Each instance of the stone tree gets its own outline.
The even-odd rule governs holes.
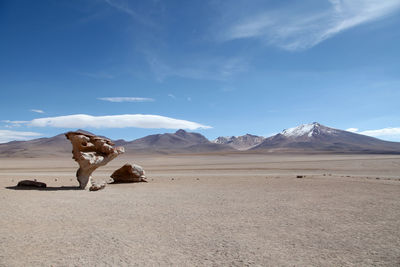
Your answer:
[[[74,132],[69,132],[64,135],[71,141],[73,148],[72,152],[73,156],[72,158],[79,164],[79,168],[76,174],[79,185],[81,189],[88,189],[92,191],[98,190],[104,188],[105,184],[100,185],[94,184],[91,175],[98,167],[103,166],[124,152],[124,147],[114,147],[114,143],[110,140],[106,138],[97,136],[79,131]]]

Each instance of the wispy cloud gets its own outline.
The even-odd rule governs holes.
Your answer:
[[[15,120],[17,121],[5,120],[0,121],[7,124],[4,126],[7,128],[19,127],[28,123],[30,121],[19,121]]]
[[[128,2],[123,0],[105,0],[106,3],[110,6],[121,12],[122,12],[128,15],[138,22],[145,25],[150,26],[156,26],[153,21],[142,15],[138,12],[137,12],[128,5],[129,1]]]
[[[20,131],[4,130],[0,130],[0,143],[4,143],[12,141],[20,141],[32,139],[42,135],[42,134],[34,132],[24,132]]]
[[[46,113],[42,110],[38,109],[32,109],[29,111],[37,113],[42,113],[40,114]]]
[[[350,128],[346,130],[352,132],[369,136],[374,137],[389,139],[395,140],[400,140],[400,127],[387,127],[389,128],[385,128],[373,130],[358,131],[360,130],[357,128]]]
[[[207,129],[212,127],[189,121],[171,118],[163,116],[155,115],[131,114],[120,115],[94,116],[83,114],[71,115],[54,117],[40,118],[32,120],[33,121],[24,122],[27,126],[38,127],[72,128],[128,128],[132,127],[141,128],[153,128],[176,129],[188,129],[192,130],[199,129]],[[7,121],[10,123],[21,123],[21,121]]]
[[[206,58],[198,59],[193,58],[189,60],[185,60],[185,63],[180,64],[174,63],[173,65],[168,64],[154,55],[150,55],[147,59],[149,65],[157,80],[161,82],[168,77],[177,77],[201,80],[208,80],[225,81],[237,74],[246,71],[249,66],[246,60],[238,57],[230,58],[220,58],[208,56]]]
[[[152,98],[136,97],[101,97],[103,98],[98,98],[99,100],[111,102],[152,102],[156,100]]]
[[[171,99],[176,99],[176,96],[172,94],[168,94],[168,97],[173,98]]]
[[[225,41],[248,38],[261,38],[267,43],[292,51],[308,49],[333,36],[341,32],[359,25],[387,17],[392,14],[400,8],[400,0],[328,0],[329,4],[328,8],[305,12],[298,9],[293,5],[277,10],[262,12],[256,15],[251,14],[247,17],[240,18],[238,23],[233,23],[222,29],[219,38]]]
[[[115,75],[109,73],[103,72],[96,72],[92,73],[86,72],[79,72],[78,74],[82,76],[85,76],[90,78],[99,79],[114,79],[115,77]]]

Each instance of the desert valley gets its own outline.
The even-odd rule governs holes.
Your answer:
[[[0,0],[0,267],[52,266],[224,266],[400,266],[400,0],[318,0],[296,1],[235,0],[169,1],[149,0]]]
[[[400,180],[399,171],[400,165],[399,144],[354,134],[313,123],[286,130],[270,138],[262,138],[249,135],[237,138],[219,138],[212,142],[198,134],[180,130],[173,134],[164,134],[145,137],[131,142],[116,139],[115,144],[125,146],[126,152],[93,173],[94,181],[106,181],[116,169],[127,163],[138,164],[146,170],[147,183],[108,184],[103,190],[95,192],[79,190],[75,175],[77,165],[71,158],[71,145],[64,135],[28,141],[14,142],[0,145],[0,190],[2,199],[0,225],[0,264],[6,266],[94,266],[147,266],[162,265],[195,266],[247,266],[252,265],[267,266],[344,266],[395,266],[400,264]],[[16,187],[17,181],[27,179],[47,183],[47,188]],[[332,147],[348,147],[340,153]]]

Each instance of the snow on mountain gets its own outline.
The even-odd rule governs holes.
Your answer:
[[[265,137],[248,134],[241,136],[231,136],[219,137],[212,141],[217,144],[223,144],[228,145],[236,149],[241,150],[246,150],[258,145],[264,141]]]
[[[295,127],[284,130],[283,130],[281,134],[287,137],[295,137],[306,136],[310,137],[315,136],[319,134],[333,134],[335,133],[335,129],[330,128],[323,126],[316,122],[309,124],[305,124]]]
[[[385,153],[392,153],[396,154],[400,153],[400,143],[389,142],[366,136],[324,126],[316,122],[309,124],[305,124],[284,130],[280,133],[267,138],[260,144],[250,149],[253,150],[271,152],[297,152],[314,153],[318,152],[329,153]]]
[[[235,138],[237,137],[234,136],[223,136],[219,137],[213,140],[212,142],[219,144],[225,144],[229,142]]]

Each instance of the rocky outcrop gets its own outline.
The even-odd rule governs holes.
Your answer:
[[[142,167],[138,165],[125,164],[125,165],[120,168],[114,172],[111,176],[111,177],[114,181],[114,183],[122,183],[143,182],[147,182],[146,179],[145,173]]]
[[[37,180],[31,181],[33,180],[23,180],[18,182],[17,187],[34,187],[41,188],[45,188],[48,186],[45,183],[36,181]]]
[[[228,145],[236,149],[241,150],[247,150],[258,145],[264,141],[265,137],[248,134],[241,136],[235,136],[219,137],[213,141],[214,143],[219,144],[223,144]]]
[[[105,184],[94,184],[91,175],[98,167],[103,166],[124,152],[124,147],[114,147],[114,145],[108,138],[100,137],[87,133],[78,131],[76,132],[69,132],[64,135],[71,141],[73,148],[72,152],[74,160],[78,162],[79,166],[76,175],[79,185],[81,189],[87,189],[94,191],[104,188]]]

